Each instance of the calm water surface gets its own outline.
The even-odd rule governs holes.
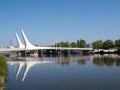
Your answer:
[[[7,82],[7,90],[120,90],[120,56],[114,55],[106,55],[102,56],[98,55],[95,55],[91,56],[78,56],[58,57],[46,57],[40,58],[34,57],[20,58],[24,60],[17,60],[19,59],[12,61],[7,61],[8,65],[9,72]]]

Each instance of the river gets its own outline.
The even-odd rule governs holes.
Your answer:
[[[116,55],[90,55],[88,56],[71,56],[65,57],[61,56],[57,57],[28,57],[24,58],[20,57],[16,59],[9,60],[7,61],[8,67],[8,72],[9,70],[7,81],[7,90],[120,90],[120,56]]]

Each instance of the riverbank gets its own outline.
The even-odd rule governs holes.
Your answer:
[[[4,57],[0,55],[0,90],[5,90],[6,88],[6,77],[8,72],[7,65],[6,61]]]

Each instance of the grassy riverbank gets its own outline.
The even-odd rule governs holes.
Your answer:
[[[8,72],[7,68],[7,64],[5,58],[4,57],[0,55],[0,90],[5,90],[6,86],[6,84],[5,80]]]

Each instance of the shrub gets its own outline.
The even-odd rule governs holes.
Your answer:
[[[0,77],[4,77],[7,76],[7,64],[4,57],[2,56],[0,56]]]

